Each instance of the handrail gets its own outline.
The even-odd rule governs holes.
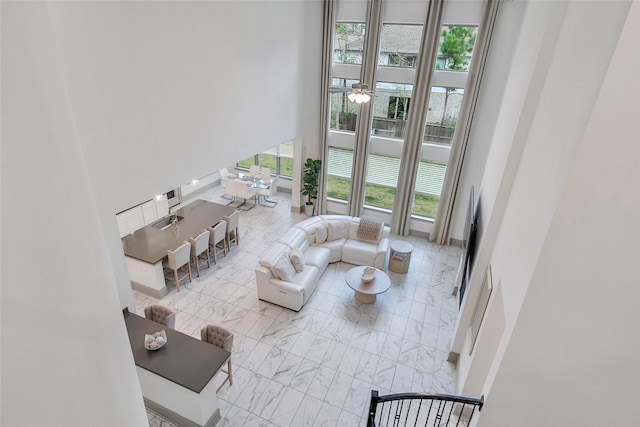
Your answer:
[[[451,421],[456,426],[468,426],[476,408],[480,411],[484,404],[484,396],[477,398],[445,394],[416,392],[412,393],[401,393],[379,396],[378,390],[372,390],[370,408],[367,424],[367,427],[402,426],[412,425],[417,426],[449,426]],[[382,406],[378,413],[378,405]],[[434,402],[438,403],[434,409]]]

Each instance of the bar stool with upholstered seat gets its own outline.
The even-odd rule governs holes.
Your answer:
[[[201,340],[209,343],[225,350],[232,352],[234,334],[226,329],[216,325],[206,325],[201,330]],[[231,386],[233,383],[232,372],[231,357],[228,358],[227,365],[227,370],[221,369],[222,372],[227,374],[227,377],[216,390],[217,393],[228,380]]]
[[[146,318],[153,321],[166,326],[173,329],[175,328],[175,322],[176,312],[167,307],[162,305],[154,304],[149,306],[145,307],[144,312]]]
[[[210,267],[209,248],[209,244],[210,234],[209,230],[203,230],[199,235],[194,238],[190,238],[189,241],[191,244],[191,260],[194,264],[197,272],[197,276],[200,277],[200,267],[206,263],[208,268]]]
[[[236,245],[239,245],[239,235],[238,231],[239,223],[239,218],[241,211],[237,210],[228,216],[224,216],[223,220],[227,222],[226,237],[226,241],[228,250],[232,249],[231,248],[231,242],[235,241]]]
[[[190,282],[192,281],[190,261],[191,245],[190,243],[185,241],[184,243],[174,250],[167,250],[167,258],[166,262],[163,262],[163,266],[170,270],[173,274],[173,278],[165,275],[165,279],[174,281],[178,292],[180,291],[180,281],[186,277],[188,277]],[[179,271],[186,266],[188,271],[180,278]]]
[[[210,252],[213,252],[214,261],[217,265],[218,260],[217,258],[218,254],[223,253],[225,257],[227,253],[226,240],[226,235],[227,223],[223,220],[213,227],[209,227],[208,230],[210,234],[209,244]]]

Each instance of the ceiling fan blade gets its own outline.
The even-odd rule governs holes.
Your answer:
[[[329,93],[348,93],[352,91],[352,88],[350,87],[330,87],[329,89]]]

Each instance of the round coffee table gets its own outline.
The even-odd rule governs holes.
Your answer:
[[[355,296],[356,300],[362,303],[374,303],[376,300],[376,295],[385,292],[390,288],[391,282],[389,276],[383,271],[379,269],[376,269],[374,279],[370,282],[363,282],[361,277],[366,266],[358,266],[352,268],[346,273],[345,278],[347,285],[355,291]]]

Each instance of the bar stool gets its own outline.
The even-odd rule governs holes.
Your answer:
[[[190,262],[191,244],[185,241],[184,243],[174,250],[167,250],[167,262],[162,265],[173,272],[173,279],[165,275],[165,279],[173,280],[176,285],[177,291],[180,292],[180,281],[186,277],[188,277],[190,282],[192,281],[191,268]],[[180,278],[179,271],[186,266],[188,271]]]
[[[225,350],[232,352],[234,334],[229,331],[217,325],[206,325],[201,330],[201,340],[209,343]],[[221,369],[222,372],[228,375],[217,389],[216,394],[228,380],[230,385],[233,385],[231,358],[230,356],[227,362],[227,370]]]
[[[194,263],[196,267],[197,275],[200,278],[200,267],[206,263],[208,268],[210,267],[209,250],[209,244],[210,234],[209,230],[203,230],[199,235],[194,238],[188,239],[191,244],[191,259]]]

